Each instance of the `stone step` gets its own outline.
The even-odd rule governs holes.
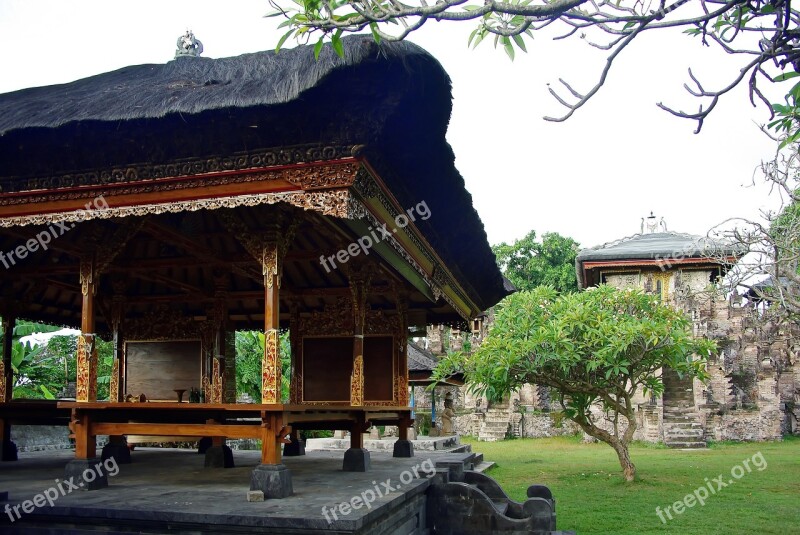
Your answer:
[[[676,434],[695,435],[698,433],[703,434],[704,432],[702,427],[670,427],[664,426],[664,434],[670,434],[674,435]]]
[[[478,472],[483,473],[495,467],[497,463],[490,461],[482,461],[474,466],[474,471]]]
[[[701,430],[697,433],[689,433],[679,432],[671,433],[667,432],[664,436],[666,441],[675,441],[698,440],[704,440],[704,434]]]
[[[679,442],[665,442],[665,446],[666,445],[671,448],[688,449],[699,449],[706,448],[707,444],[704,442],[690,441],[692,442]]]

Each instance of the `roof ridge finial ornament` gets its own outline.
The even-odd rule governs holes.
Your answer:
[[[184,35],[180,36],[177,41],[177,48],[175,54],[175,58],[182,57],[199,57],[203,50],[202,42],[196,38],[191,30],[187,29]]]
[[[646,219],[641,217],[641,222],[640,233],[645,235],[645,228],[648,234],[663,232],[667,232],[667,226],[665,221],[663,217],[661,217],[660,221],[656,222],[656,217],[652,210],[650,214]]]

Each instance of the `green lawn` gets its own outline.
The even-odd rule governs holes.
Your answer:
[[[634,534],[657,533],[696,534],[772,533],[777,534],[800,533],[800,439],[791,436],[782,442],[715,444],[705,450],[689,451],[671,450],[661,446],[638,444],[631,446],[631,457],[637,468],[637,481],[628,485],[622,480],[620,466],[612,449],[604,444],[585,444],[575,437],[512,440],[494,443],[482,442],[466,437],[463,442],[472,444],[473,451],[484,453],[484,459],[498,463],[488,474],[496,479],[513,499],[524,501],[527,486],[534,483],[548,485],[557,501],[558,529],[576,530],[580,534]],[[671,511],[673,519],[662,523],[655,511],[658,506],[662,510],[702,487],[708,489],[706,477],[713,488],[702,507],[698,502],[678,515]],[[722,474],[724,483],[734,482],[719,490],[714,479]],[[749,460],[750,472],[742,465],[745,459]]]

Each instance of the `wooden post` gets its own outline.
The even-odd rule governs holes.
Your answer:
[[[408,298],[404,293],[398,292],[396,297],[397,301],[398,322],[397,345],[398,354],[395,383],[397,386],[395,400],[398,405],[404,406],[408,406],[409,402],[408,381],[408,358],[407,354],[408,338],[408,321],[407,317],[408,307]]]
[[[115,281],[114,286],[114,295],[112,299],[112,328],[114,359],[109,391],[109,402],[123,402],[125,390],[124,380],[124,335],[122,327],[124,314],[124,282],[119,281]]]
[[[73,409],[71,419],[71,427],[73,431],[75,439],[75,459],[94,459],[96,456],[96,438],[90,434],[90,419],[88,414],[77,409]]]
[[[95,333],[94,299],[96,291],[96,283],[94,259],[82,259],[80,263],[80,279],[82,298],[81,333],[78,338],[77,357],[77,372],[76,401],[83,402],[95,402],[97,395],[97,353],[95,345]]]
[[[282,421],[282,413],[262,411],[262,451],[261,464],[276,465],[282,463],[281,452],[281,445],[283,442],[283,438],[279,433],[283,426]]]
[[[262,404],[272,404],[281,402],[281,363],[278,331],[279,327],[279,289],[280,285],[279,258],[279,249],[277,241],[266,245],[262,252],[262,266],[264,278],[265,298],[265,347],[262,364]]]
[[[364,364],[363,359],[365,326],[367,302],[367,296],[371,278],[366,269],[353,267],[349,274],[349,282],[352,295],[354,320],[353,362],[351,376],[351,383],[350,402],[351,406],[364,406]]]
[[[0,402],[10,402],[13,398],[13,372],[11,360],[12,355],[13,333],[15,327],[16,319],[12,314],[6,314],[2,319],[3,339],[2,352],[3,350],[2,359],[0,363],[0,391]]]

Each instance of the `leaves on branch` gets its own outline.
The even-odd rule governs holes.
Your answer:
[[[359,32],[368,28],[376,42],[402,40],[430,20],[459,22],[474,21],[479,24],[469,37],[468,46],[477,47],[489,33],[495,35],[495,47],[500,45],[511,60],[515,58],[515,48],[527,52],[525,37],[532,38],[536,32],[551,26],[565,29],[556,39],[564,39],[577,34],[591,46],[609,51],[603,70],[594,86],[585,91],[578,91],[562,80],[563,87],[573,98],[565,98],[551,87],[550,92],[567,110],[563,115],[544,119],[562,122],[586,103],[603,86],[617,56],[643,31],[678,28],[690,36],[699,36],[704,45],[715,44],[728,54],[746,58],[744,64],[722,88],[705,89],[693,75],[690,93],[702,102],[697,112],[684,112],[659,103],[661,108],[677,116],[697,121],[697,133],[702,128],[703,122],[714,109],[720,97],[745,81],[749,86],[751,103],[761,102],[770,107],[758,86],[759,78],[774,79],[774,73],[797,71],[800,64],[800,18],[789,0],[676,0],[669,4],[661,2],[655,10],[653,4],[636,0],[488,0],[480,4],[466,4],[466,0],[438,0],[431,4],[425,0],[409,3],[392,0],[270,0],[273,10],[264,16],[286,18],[281,27],[288,26],[292,30],[282,36],[276,48],[280,50],[290,35],[307,44],[310,34],[320,33],[323,40],[331,42],[337,54],[343,55],[340,39],[342,32]],[[732,48],[733,42],[743,42],[743,49]],[[758,36],[758,46],[753,46],[754,40],[745,37]],[[315,47],[315,56],[322,50]]]

